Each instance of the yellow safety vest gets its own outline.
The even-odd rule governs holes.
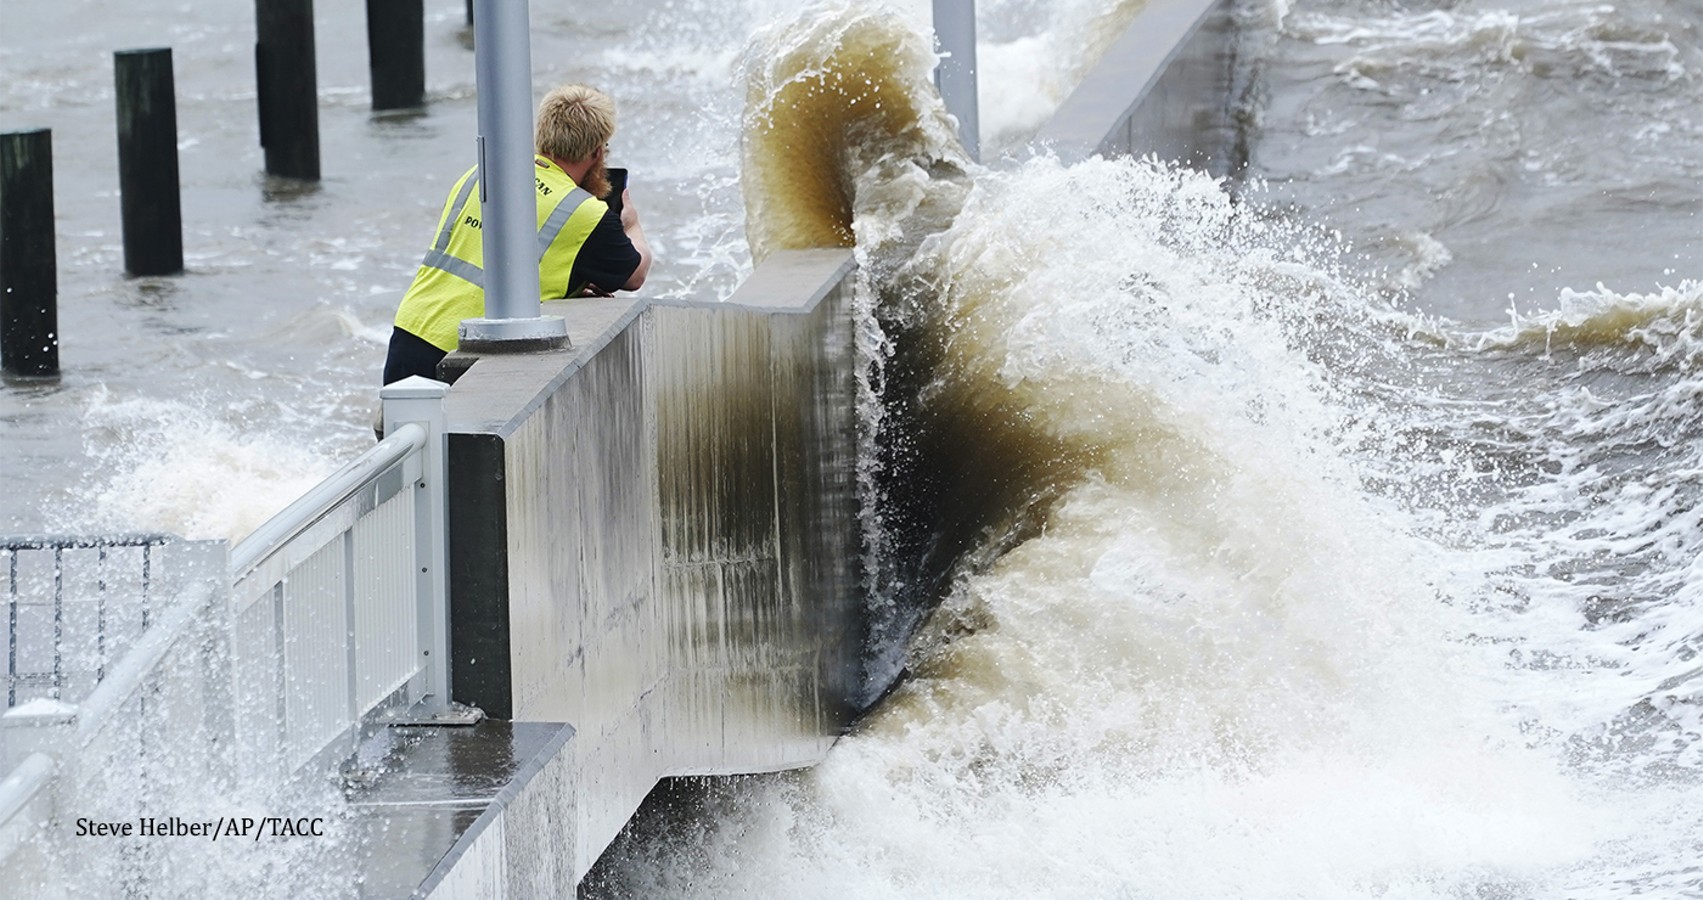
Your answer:
[[[476,166],[461,177],[452,190],[439,221],[438,232],[398,310],[394,325],[446,351],[454,351],[459,344],[459,324],[463,319],[484,317],[484,296],[482,280],[483,245],[477,171]],[[536,157],[537,214],[541,301],[565,297],[580,286],[569,284],[575,258],[609,207],[579,187],[560,167],[541,156]]]

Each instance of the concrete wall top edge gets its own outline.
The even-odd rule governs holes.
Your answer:
[[[726,301],[669,300],[653,301],[654,306],[702,308],[733,308],[759,311],[808,313],[839,284],[855,264],[854,252],[847,247],[776,251],[764,260]]]
[[[449,432],[509,435],[567,379],[643,313],[649,301],[631,296],[553,301],[543,304],[543,315],[561,316],[566,322],[571,347],[552,351],[481,355],[477,364],[460,377],[444,399]]]
[[[520,727],[532,726],[555,729],[554,734],[535,752],[524,760],[477,819],[466,829],[417,888],[413,896],[424,897],[431,895],[456,867],[471,846],[479,839],[480,835],[510,807],[548,763],[562,753],[570,752],[569,745],[576,733],[572,726],[562,723],[529,723]]]
[[[742,310],[778,313],[808,313],[841,282],[855,264],[851,249],[841,248],[778,251],[765,259],[726,301],[658,300],[627,297],[563,300],[544,303],[543,314],[564,317],[572,346],[564,350],[526,353],[485,355],[457,381],[444,402],[450,432],[510,436],[550,395],[650,307]]]
[[[1105,139],[1130,112],[1138,107],[1181,49],[1224,0],[1151,0],[1043,127],[1033,142],[1052,149],[1064,163],[1078,162],[1100,152]]]

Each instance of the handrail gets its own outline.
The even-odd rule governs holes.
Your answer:
[[[180,638],[192,628],[205,621],[207,598],[204,594],[180,599],[170,606],[160,623],[144,632],[130,651],[121,658],[109,674],[76,709],[75,729],[80,743],[86,742],[99,732],[138,691],[145,687],[151,674],[155,672]]]
[[[37,752],[28,756],[9,772],[0,777],[0,826],[9,821],[16,815],[45,787],[50,785],[55,775],[57,766],[53,759],[46,754]]]
[[[233,583],[248,575],[278,549],[311,527],[353,496],[380,474],[427,444],[427,432],[419,424],[409,423],[400,426],[378,444],[331,475],[263,524],[231,550],[230,575]]]
[[[42,535],[10,536],[0,537],[0,551],[11,550],[90,549],[158,546],[178,539],[174,536],[163,533],[134,533],[97,536]]]
[[[221,542],[191,542],[164,535],[120,535],[94,538],[0,537],[0,569],[10,554],[15,581],[20,551],[140,546],[146,573],[151,546],[170,546],[174,571],[167,579],[172,601],[143,629],[87,696],[72,703],[9,710],[0,731],[0,856],[7,858],[31,825],[35,804],[47,815],[66,815],[87,798],[114,790],[112,762],[134,752],[136,716],[170,715],[175,703],[224,705],[197,729],[169,729],[168,746],[194,752],[176,759],[190,767],[236,767],[249,779],[282,779],[354,749],[364,731],[385,716],[403,715],[410,721],[460,722],[473,720],[450,705],[444,520],[445,385],[414,377],[381,390],[387,437],[319,483],[233,547]],[[52,578],[61,581],[57,551]]]

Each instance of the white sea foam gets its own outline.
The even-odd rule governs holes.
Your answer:
[[[1430,234],[1416,232],[1398,235],[1397,240],[1404,245],[1413,261],[1396,274],[1394,281],[1399,288],[1408,291],[1415,290],[1431,279],[1437,271],[1448,265],[1453,259],[1452,253],[1445,245]]]
[[[162,531],[192,538],[239,540],[335,470],[345,449],[335,440],[317,442],[280,427],[296,415],[257,400],[246,408],[221,403],[208,405],[185,399],[121,398],[102,392],[87,411],[89,456],[98,463],[79,491],[79,508],[62,510],[57,518],[69,530]]]
[[[1658,738],[1695,752],[1694,690],[1675,663],[1698,629],[1683,588],[1662,611],[1607,635],[1582,630],[1577,606],[1539,602],[1554,573],[1528,572],[1534,538],[1461,543],[1429,521],[1422,485],[1475,478],[1471,448],[1429,446],[1411,428],[1473,431],[1488,408],[1439,396],[1416,409],[1414,392],[1377,399],[1381,380],[1410,376],[1438,347],[1425,322],[1382,308],[1373,293],[1334,272],[1329,238],[1273,224],[1202,176],[1101,159],[1067,169],[1042,158],[1009,173],[983,173],[953,226],[909,265],[938,286],[948,377],[969,393],[1010,392],[1034,428],[1095,448],[1095,461],[1055,505],[1042,532],[961,581],[912,646],[911,678],[816,771],[711,795],[712,821],[679,845],[629,848],[633,895],[982,897],[1035,896],[1457,897],[1462,894],[1616,896],[1639,885],[1696,886],[1670,855],[1699,837],[1682,811],[1700,789],[1662,774],[1627,781],[1659,758],[1618,744],[1606,769],[1582,764],[1583,749],[1646,732],[1614,724],[1642,695],[1677,724]],[[1572,556],[1623,555],[1650,541],[1641,498],[1605,503],[1600,547],[1572,548]],[[1564,479],[1535,486],[1530,503],[1559,502],[1579,484]],[[1570,413],[1613,433],[1612,405],[1587,404]],[[1026,211],[1046,203],[1061,227],[1036,232]],[[1463,502],[1448,513],[1489,524],[1499,509],[1475,512]],[[1367,490],[1383,477],[1411,484],[1407,494]],[[1633,632],[1653,627],[1674,638],[1639,642]],[[1552,446],[1589,446],[1590,435],[1573,433]],[[1656,505],[1683,514],[1681,491]],[[1664,658],[1640,667],[1634,658],[1651,649]],[[859,221],[859,236],[891,230]],[[1695,765],[1687,754],[1659,772]]]
[[[1015,147],[1035,133],[1060,106],[1131,20],[1146,4],[1146,0],[1059,0],[1051,3],[1018,2],[983,4],[978,6],[981,39],[977,49],[978,79],[978,114],[985,157]]]

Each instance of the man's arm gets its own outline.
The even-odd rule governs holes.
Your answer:
[[[652,253],[644,236],[637,211],[630,198],[630,190],[623,189],[621,198],[622,208],[620,219],[623,231],[639,254],[640,262],[631,276],[622,287],[629,291],[639,290],[644,284],[652,263]]]
[[[570,296],[610,296],[619,290],[633,290],[644,283],[644,276],[648,274],[650,251],[640,229],[635,236],[629,235],[624,227],[625,211],[619,216],[611,209],[606,212],[576,256],[569,281]]]

